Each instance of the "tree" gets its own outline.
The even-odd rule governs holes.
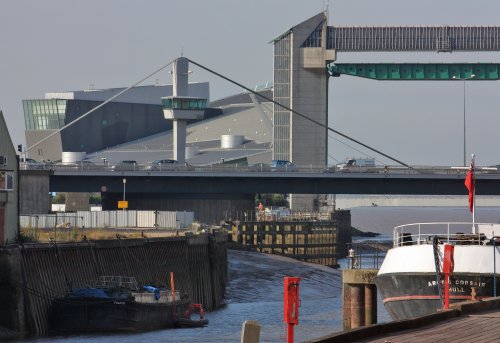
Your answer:
[[[101,193],[97,192],[94,192],[90,194],[90,196],[89,200],[90,204],[101,204],[102,202]]]
[[[256,205],[257,207],[261,201],[263,205],[267,207],[289,207],[289,204],[287,198],[287,194],[273,193],[264,193],[260,194],[257,194],[255,200]]]
[[[58,193],[57,193],[53,196],[52,201],[53,204],[65,204],[66,197],[65,193],[60,193],[62,192]]]

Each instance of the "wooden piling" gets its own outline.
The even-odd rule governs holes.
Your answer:
[[[365,311],[364,315],[365,321],[365,325],[369,325],[376,324],[377,320],[377,287],[373,284],[364,284],[364,293],[365,299],[364,297]]]
[[[364,291],[364,285],[356,284],[351,284],[349,290],[350,288],[350,298],[351,296],[350,305],[351,328],[356,328],[361,327],[365,325],[365,320],[364,316],[365,314]]]

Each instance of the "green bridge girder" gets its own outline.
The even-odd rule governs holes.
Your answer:
[[[500,80],[500,64],[494,63],[356,63],[352,64],[336,63],[331,63],[327,65],[327,69],[331,76],[337,77],[342,74],[372,79],[381,81],[388,80],[432,80],[436,81],[443,80]]]

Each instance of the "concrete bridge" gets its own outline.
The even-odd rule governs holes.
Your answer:
[[[122,194],[124,190],[124,178],[126,182],[126,193],[157,194],[182,194],[194,197],[201,194],[210,194],[215,195],[228,194],[285,193],[310,194],[402,194],[425,195],[466,195],[467,191],[464,185],[465,171],[430,169],[421,171],[405,169],[378,173],[354,173],[324,172],[312,169],[308,172],[302,170],[291,172],[259,172],[237,171],[230,168],[226,171],[168,171],[164,172],[130,171],[115,172],[105,171],[53,171],[48,173],[50,192],[97,192]],[[481,173],[476,175],[476,195],[500,195],[500,173]],[[30,175],[25,171],[24,177]]]
[[[129,204],[129,209],[144,210],[189,210],[195,212],[195,219],[209,223],[218,223],[226,211],[255,211],[255,195],[261,193],[329,194],[398,195],[467,195],[467,190],[464,185],[465,172],[447,168],[403,169],[389,168],[389,172],[365,173],[353,173],[325,172],[325,169],[300,168],[296,171],[260,172],[250,171],[246,168],[227,167],[223,169],[200,168],[195,170],[173,171],[112,171],[103,169],[95,170],[23,170],[20,175],[21,195],[20,204],[21,214],[35,214],[50,212],[50,192],[86,193],[93,192],[101,192],[103,210],[116,210],[118,201],[125,197]],[[488,171],[476,174],[476,195],[500,195],[500,173]]]

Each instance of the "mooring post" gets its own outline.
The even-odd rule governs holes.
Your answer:
[[[362,326],[376,324],[377,320],[377,290],[373,280],[379,270],[371,269],[349,269],[343,271],[343,326],[344,330],[361,327]]]
[[[258,321],[249,320],[245,320],[243,324],[241,338],[241,343],[259,343],[260,337],[260,325]]]

